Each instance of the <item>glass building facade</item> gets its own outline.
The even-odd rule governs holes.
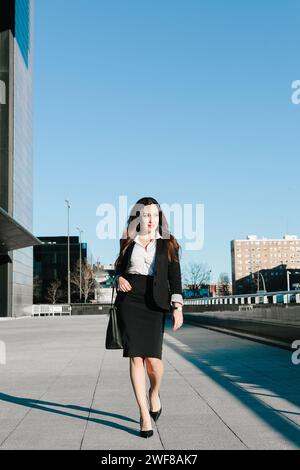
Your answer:
[[[52,236],[46,237],[41,235],[38,239],[42,241],[42,245],[34,246],[33,250],[34,254],[34,266],[33,270],[34,276],[34,303],[49,303],[47,297],[50,286],[53,281],[61,281],[60,289],[64,292],[62,296],[57,303],[67,303],[68,269],[68,238],[65,236]],[[74,272],[81,256],[82,263],[86,262],[87,258],[87,243],[80,243],[79,236],[70,236],[70,273]],[[78,289],[75,289],[75,292],[71,292],[71,302],[79,302],[80,299]],[[73,291],[73,286],[71,286]]]
[[[32,233],[33,223],[33,176],[32,101],[33,40],[33,0],[1,0],[0,29],[0,90],[2,89],[0,109],[0,205],[11,217],[28,231]],[[0,266],[0,316],[17,316],[30,315],[32,310],[33,296],[33,246],[25,247],[8,253],[12,262]]]

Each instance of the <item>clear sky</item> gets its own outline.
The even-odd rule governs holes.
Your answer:
[[[70,221],[71,235],[77,235],[77,225],[83,230],[83,241],[87,242],[94,259],[104,263],[113,262],[118,252],[119,240],[99,240],[95,231],[99,218],[96,214],[97,207],[105,202],[118,208],[119,196],[126,195],[130,206],[141,197],[151,195],[163,204],[204,204],[204,247],[196,251],[185,250],[185,238],[178,240],[182,247],[182,263],[185,267],[190,261],[207,263],[211,267],[214,281],[222,270],[231,274],[230,253],[230,240],[251,234],[279,239],[286,233],[300,235],[299,182],[299,153],[300,107],[291,102],[292,82],[300,78],[299,46],[300,42],[299,18],[300,8],[298,0],[279,2],[264,1],[214,0],[35,0],[34,133],[34,235],[39,236],[67,234],[66,199],[71,203]]]

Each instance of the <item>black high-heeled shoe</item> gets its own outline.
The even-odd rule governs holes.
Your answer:
[[[151,411],[151,409],[150,409],[149,412],[151,416],[155,422],[157,421],[162,411],[162,405],[158,411]],[[151,408],[151,404],[150,395],[151,386],[149,389],[149,400],[150,408]],[[159,398],[160,398],[160,394],[158,393]]]
[[[140,429],[140,438],[141,437],[147,438],[152,436],[153,434],[153,429],[148,430],[144,430]],[[142,417],[140,417],[140,428],[142,427]]]

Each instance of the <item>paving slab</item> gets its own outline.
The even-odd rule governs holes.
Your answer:
[[[139,437],[139,414],[129,375],[129,359],[122,356],[122,350],[105,350],[105,335],[108,319],[108,315],[82,315],[78,316],[20,318],[15,320],[2,319],[0,327],[0,340],[6,343],[6,364],[0,364],[0,449],[69,449],[120,450],[243,449],[300,449],[300,366],[292,363],[290,351],[188,324],[174,332],[170,318],[166,321],[163,350],[164,374],[160,392],[163,411],[157,423],[153,423],[154,435],[148,440]]]

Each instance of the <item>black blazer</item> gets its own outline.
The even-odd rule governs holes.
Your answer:
[[[182,295],[182,283],[180,262],[170,261],[168,259],[166,246],[163,238],[157,238],[156,241],[155,264],[156,268],[154,273],[153,288],[153,294],[154,300],[158,306],[167,311],[171,311],[171,295],[175,293]],[[135,243],[134,241],[127,249],[123,258],[121,267],[116,270],[116,275],[121,275],[130,282],[126,272]],[[121,302],[126,292],[121,291],[117,291],[117,295],[114,304],[117,306],[119,302]],[[176,254],[178,255],[178,250]]]

